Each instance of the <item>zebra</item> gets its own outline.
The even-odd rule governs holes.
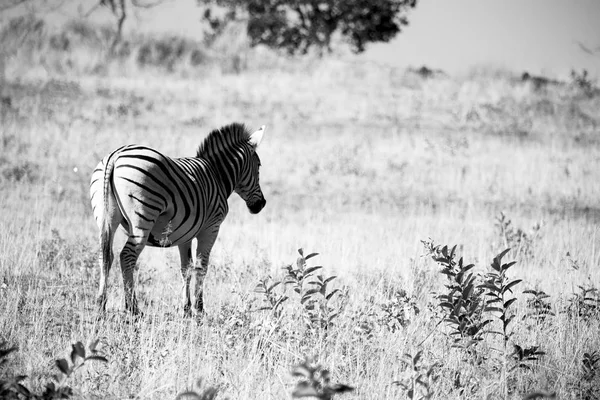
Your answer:
[[[262,140],[265,130],[264,125],[253,133],[243,124],[233,123],[211,131],[198,148],[196,157],[170,158],[149,147],[131,144],[120,147],[104,157],[91,174],[90,193],[93,214],[100,231],[101,253],[99,259],[100,277],[96,303],[100,315],[105,312],[107,283],[114,256],[112,249],[114,233],[120,225],[127,234],[127,241],[119,255],[124,286],[126,310],[135,315],[140,313],[135,293],[133,274],[138,257],[146,245],[156,247],[178,246],[181,264],[181,273],[184,283],[184,317],[201,315],[204,311],[203,282],[207,271],[210,252],[217,237],[220,226],[228,212],[228,197],[235,191],[245,202],[251,214],[258,214],[264,207],[266,202],[259,184],[260,160],[255,150]],[[197,239],[196,263],[192,256],[192,239]]]

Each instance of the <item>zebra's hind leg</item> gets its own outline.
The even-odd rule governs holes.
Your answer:
[[[105,255],[103,251],[100,252],[99,257],[100,276],[98,290],[96,299],[96,303],[98,315],[101,315],[105,312],[107,299],[107,289],[108,279],[111,267],[113,262],[114,256],[112,249],[112,243],[108,244],[103,244],[101,239],[101,247],[109,246],[109,253]]]
[[[101,230],[100,237],[101,250],[99,257],[100,277],[96,301],[98,316],[103,315],[106,309],[108,280],[111,267],[114,260],[113,243],[114,234],[122,219],[121,213],[114,212],[107,215],[108,220],[104,221],[104,225],[101,224],[100,229]]]
[[[193,262],[191,248],[191,242],[189,242],[178,246],[179,251],[180,255],[181,265],[181,272],[183,280],[183,301],[184,317],[191,317],[190,283],[190,267]]]
[[[134,315],[139,315],[140,313],[135,292],[134,275],[135,267],[140,254],[145,246],[147,235],[136,236],[131,233],[120,255],[120,260],[124,286],[125,300],[125,309]]]

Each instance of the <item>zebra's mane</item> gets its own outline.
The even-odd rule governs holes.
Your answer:
[[[233,123],[211,131],[208,135],[198,147],[196,157],[205,157],[210,154],[218,153],[220,148],[229,148],[236,147],[243,143],[248,141],[251,135],[250,131],[244,124],[238,123]]]

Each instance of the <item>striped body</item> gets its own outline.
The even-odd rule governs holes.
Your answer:
[[[210,133],[199,149],[196,157],[180,158],[170,158],[149,147],[136,145],[127,145],[117,149],[102,159],[92,174],[90,191],[93,213],[101,233],[102,254],[100,262],[101,276],[97,302],[102,313],[106,300],[106,282],[113,259],[112,240],[115,230],[121,225],[127,233],[128,239],[120,255],[126,298],[126,307],[134,313],[138,312],[133,281],[133,269],[142,250],[146,245],[160,247],[178,246],[180,251],[182,276],[184,280],[184,311],[186,315],[201,313],[203,308],[202,287],[208,264],[209,254],[218,234],[218,230],[228,211],[227,199],[234,190],[244,199],[252,213],[258,213],[266,204],[258,180],[258,171],[260,164],[255,148],[262,138],[263,128],[251,135],[241,124],[232,124]],[[196,263],[192,258],[191,243],[194,238],[198,241]]]
[[[191,241],[202,230],[221,223],[227,214],[228,209],[227,200],[229,195],[220,184],[212,186],[215,180],[205,160],[194,158],[169,158],[153,149],[144,146],[128,145],[120,148],[103,159],[96,168],[92,176],[91,193],[94,216],[99,226],[104,214],[103,199],[103,190],[105,170],[108,160],[116,154],[117,158],[114,162],[114,170],[112,178],[113,192],[116,198],[121,200],[117,203],[124,218],[122,224],[127,231],[132,224],[132,219],[138,217],[140,221],[138,226],[149,233],[147,244],[151,246],[168,247]],[[122,203],[127,202],[128,208]]]

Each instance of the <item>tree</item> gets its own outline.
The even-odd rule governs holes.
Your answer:
[[[108,7],[116,19],[117,28],[115,36],[111,47],[111,51],[114,50],[115,46],[121,41],[123,26],[127,16],[128,2],[125,0],[99,0],[97,4],[85,15],[88,16],[98,7]],[[151,8],[162,3],[162,0],[156,0],[149,2],[144,2],[140,0],[129,0],[131,6],[138,8]]]
[[[247,31],[252,45],[264,44],[270,47],[284,49],[291,54],[306,54],[312,46],[321,51],[332,51],[332,40],[334,33],[339,32],[349,43],[353,51],[357,53],[363,52],[369,42],[387,42],[396,36],[408,22],[406,15],[409,8],[415,8],[417,0],[243,0],[198,0],[199,4],[206,7],[204,16],[213,32],[218,33],[231,21],[247,18]],[[215,15],[215,8],[226,8],[228,12]]]

